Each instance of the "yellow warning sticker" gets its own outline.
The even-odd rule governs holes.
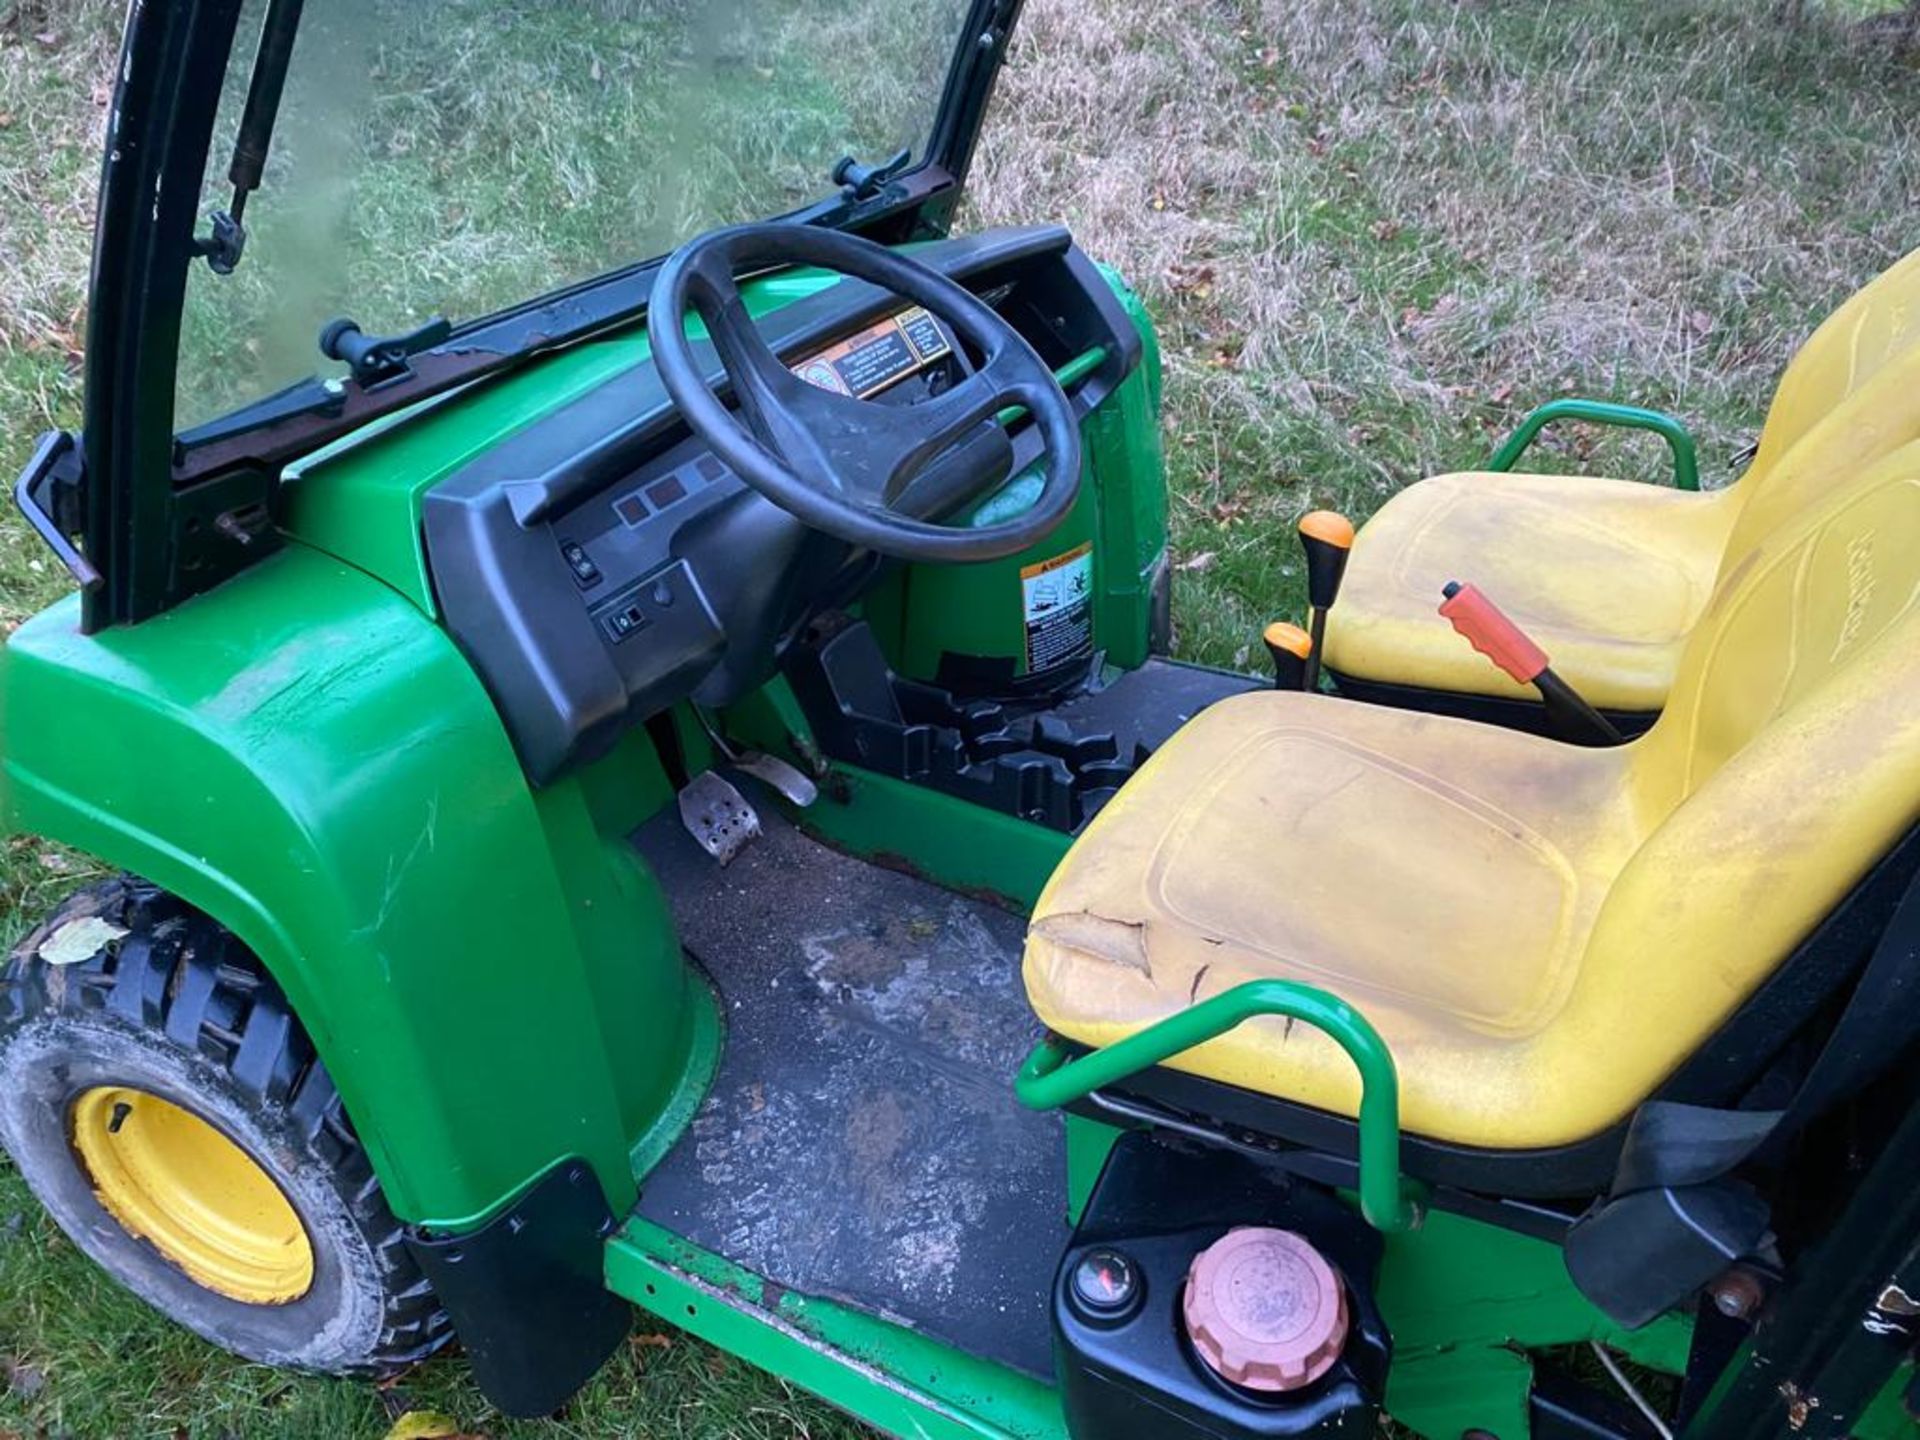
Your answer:
[[[1039,671],[1089,651],[1092,643],[1092,593],[1093,567],[1091,542],[1085,542],[1072,550],[1020,569],[1028,671]]]
[[[926,310],[915,307],[889,317],[811,355],[790,367],[793,374],[819,388],[864,399],[952,353],[940,326]]]

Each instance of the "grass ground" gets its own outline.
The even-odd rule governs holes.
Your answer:
[[[1771,383],[1797,336],[1868,276],[1920,241],[1920,89],[1912,63],[1859,26],[1874,0],[1812,0],[1798,28],[1783,28],[1760,0],[1192,0],[1032,0],[982,153],[969,225],[1064,217],[1088,249],[1128,273],[1160,319],[1168,366],[1167,438],[1179,570],[1178,648],[1193,659],[1242,664],[1261,623],[1298,606],[1290,521],[1325,503],[1360,516],[1420,474],[1476,464],[1532,404],[1568,391],[1662,406],[1690,419],[1712,481],[1757,431]],[[408,1407],[439,1409],[492,1436],[846,1436],[858,1430],[774,1381],[679,1338],[642,1336],[558,1422],[513,1427],[488,1414],[457,1361],[436,1362],[391,1390],[290,1378],[225,1359],[113,1290],[63,1241],[0,1159],[0,1437],[379,1436]],[[118,13],[107,0],[0,2],[0,468],[19,464],[38,429],[75,422],[88,223]],[[88,873],[85,859],[23,837],[0,853],[0,939]],[[53,567],[10,514],[0,522],[0,626],[7,630],[62,589]],[[1662,455],[1635,442],[1577,430],[1551,437],[1546,464],[1654,475]]]

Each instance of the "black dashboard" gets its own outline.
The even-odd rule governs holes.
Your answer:
[[[539,784],[608,749],[625,729],[687,698],[725,704],[770,678],[784,640],[813,614],[851,599],[880,570],[879,558],[808,528],[750,489],[685,429],[651,366],[609,381],[473,460],[435,487],[423,506],[427,556],[446,624],[490,690],[531,780]],[[1056,368],[1100,347],[1106,356],[1068,392],[1078,414],[1086,415],[1139,363],[1142,339],[1106,281],[1059,227],[996,231],[927,245],[915,257],[986,298]],[[909,405],[946,389],[971,368],[971,358],[938,321],[873,285],[845,279],[758,319],[758,329],[776,353],[802,380],[887,405]],[[1039,446],[1018,422],[1010,429],[989,423],[930,468],[897,503],[912,514],[938,519],[1020,469]],[[721,385],[719,367],[703,344],[710,382]]]

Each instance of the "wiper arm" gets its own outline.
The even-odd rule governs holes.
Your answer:
[[[209,268],[220,275],[231,274],[240,262],[247,238],[243,218],[248,196],[260,186],[289,67],[304,0],[271,0],[264,22],[227,176],[234,190],[228,207],[210,214],[210,234],[194,240],[194,253],[207,259]]]

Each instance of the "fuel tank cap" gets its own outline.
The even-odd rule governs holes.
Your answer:
[[[1295,1232],[1263,1227],[1244,1227],[1233,1230],[1195,1258],[1189,1270],[1183,1303],[1185,1326],[1196,1351],[1210,1368],[1231,1383],[1261,1392],[1278,1393],[1299,1389],[1320,1378],[1336,1361],[1348,1336],[1348,1303],[1339,1278],[1311,1243]]]

